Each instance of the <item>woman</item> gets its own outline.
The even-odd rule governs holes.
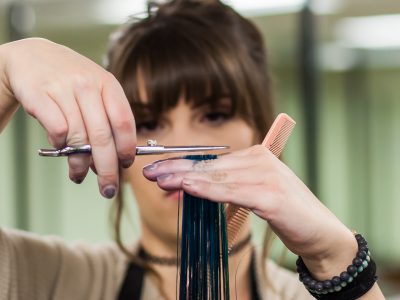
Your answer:
[[[250,146],[260,143],[272,120],[272,109],[268,76],[264,68],[266,61],[261,37],[253,25],[221,3],[203,3],[195,1],[173,1],[163,5],[145,20],[129,25],[116,35],[110,49],[108,68],[112,76],[93,63],[64,47],[36,39],[7,44],[0,47],[1,92],[0,123],[4,127],[19,103],[45,127],[53,146],[93,144],[93,156],[79,155],[69,157],[70,178],[77,183],[82,182],[90,165],[98,175],[100,192],[110,199],[118,192],[118,165],[124,166],[121,176],[132,188],[138,201],[143,235],[136,246],[124,247],[120,241],[118,224],[123,206],[123,195],[117,197],[116,231],[118,248],[114,246],[94,248],[87,245],[69,247],[60,242],[9,230],[0,230],[0,299],[98,299],[137,298],[148,299],[175,299],[176,268],[168,263],[176,257],[177,190],[182,189],[191,194],[217,201],[234,203],[248,208],[267,221],[290,250],[301,256],[312,276],[318,280],[329,279],[345,270],[357,253],[357,243],[352,233],[325,207],[287,167],[261,146]],[[313,299],[294,275],[269,262],[265,263],[258,253],[253,257],[246,242],[250,224],[246,224],[238,239],[245,246],[229,257],[231,296],[240,299]],[[192,144],[229,144],[233,152],[214,161],[195,164],[185,159],[168,159],[152,163],[152,157],[141,157],[133,164],[131,150],[136,144],[132,109],[135,114],[138,144],[144,144],[150,137],[165,145]],[[379,286],[375,285],[359,299],[383,299]],[[266,269],[268,281],[261,275]],[[32,72],[24,72],[27,65]],[[30,53],[23,52],[29,46]]]

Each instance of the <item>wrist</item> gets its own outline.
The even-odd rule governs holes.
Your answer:
[[[371,259],[371,255],[367,242],[361,234],[355,234],[355,238],[357,242],[358,251],[351,264],[344,271],[329,279],[319,280],[313,277],[300,256],[297,260],[296,263],[300,281],[302,282],[314,298],[328,300],[344,300],[357,299],[362,296],[367,295],[378,279],[376,275],[376,263]]]
[[[351,263],[357,252],[358,248],[357,242],[353,234],[349,229],[345,234],[341,235],[340,238],[333,240],[332,238],[332,244],[327,248],[328,250],[322,252],[318,255],[310,256],[302,256],[304,263],[307,267],[310,272],[316,280],[326,280],[338,275]]]

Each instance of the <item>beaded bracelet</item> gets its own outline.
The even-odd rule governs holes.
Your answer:
[[[358,297],[365,293],[370,289],[377,279],[375,275],[376,271],[376,266],[369,256],[371,255],[366,241],[361,234],[356,234],[355,237],[358,244],[358,251],[356,256],[353,260],[351,265],[348,266],[346,271],[342,272],[339,276],[335,276],[329,280],[320,281],[313,279],[309,271],[305,265],[301,257],[298,258],[296,262],[300,280],[314,297],[318,299],[329,299],[323,295],[327,295],[334,294],[337,300],[341,291],[345,289],[346,294],[357,294]],[[350,291],[352,287],[356,287],[356,289]],[[344,297],[340,299],[353,299]],[[361,284],[361,289],[356,286]],[[358,276],[360,280],[355,280]],[[361,272],[363,276],[359,276]]]

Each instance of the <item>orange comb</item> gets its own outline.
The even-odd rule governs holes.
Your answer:
[[[275,156],[279,158],[290,135],[296,123],[291,117],[284,113],[280,113],[277,117],[271,127],[262,143],[262,145],[266,146]],[[228,235],[228,251],[230,252],[235,241],[242,226],[246,220],[251,210],[232,204],[228,204],[226,207],[227,229]]]

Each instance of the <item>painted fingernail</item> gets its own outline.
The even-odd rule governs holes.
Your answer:
[[[159,164],[153,163],[152,164],[146,165],[143,169],[146,171],[152,171],[156,169],[158,165]]]
[[[116,188],[113,186],[106,186],[103,190],[103,194],[106,198],[110,199],[114,197],[116,193]]]
[[[188,186],[192,186],[194,183],[194,181],[190,179],[183,179],[182,184]]]
[[[128,168],[133,164],[134,160],[132,159],[124,159],[126,160],[122,160],[121,163],[122,167],[124,168]]]
[[[164,182],[171,179],[174,176],[171,174],[164,174],[162,175],[161,175],[157,177],[157,181],[162,182]]]
[[[83,180],[82,178],[69,178],[76,184],[80,184],[84,181]]]

